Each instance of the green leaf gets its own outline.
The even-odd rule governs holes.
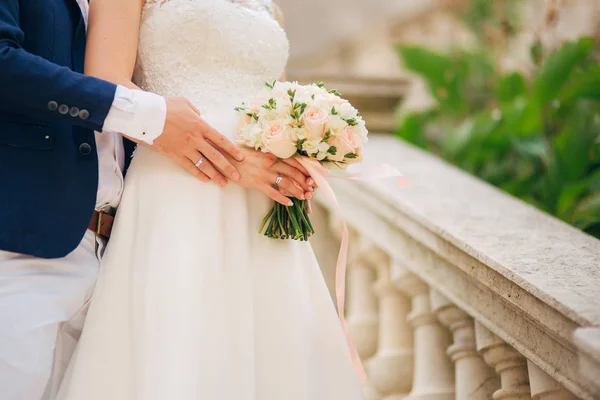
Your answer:
[[[579,99],[592,99],[600,102],[600,65],[586,70],[576,73],[566,87],[560,97],[562,103],[569,103]]]
[[[504,105],[502,109],[502,115],[504,126],[504,130],[515,136],[529,136],[541,134],[543,128],[542,119],[542,110],[535,101],[532,101],[523,97],[518,97],[512,102]]]
[[[540,160],[548,162],[548,155],[550,150],[546,141],[544,137],[538,136],[534,136],[532,137],[527,137],[513,138],[512,143],[514,148],[519,155],[525,158],[531,158]]]
[[[395,135],[400,138],[419,147],[424,148],[428,148],[428,142],[425,133],[425,127],[427,123],[427,119],[424,114],[416,113],[405,115],[402,120],[398,129],[396,130]]]
[[[532,62],[536,65],[540,65],[544,56],[544,50],[543,45],[539,39],[534,42],[530,48],[530,55]]]
[[[554,138],[553,143],[557,156],[557,161],[561,169],[561,173],[565,181],[571,182],[583,178],[590,168],[592,155],[591,150],[600,137],[600,117],[593,115],[598,111],[596,107],[590,107],[583,102],[576,107],[571,108],[569,114],[562,120],[562,128]]]
[[[461,94],[461,86],[462,78],[466,73],[465,71],[466,67],[464,62],[457,62],[449,57],[421,47],[404,47],[399,49],[404,65],[408,70],[421,76],[426,82],[432,95],[435,97],[443,108],[457,112],[465,109],[466,105],[465,100]]]
[[[587,194],[590,194],[596,192],[600,193],[600,169],[599,169],[580,180],[573,182],[567,182],[562,189],[560,196],[558,200],[557,215],[562,219],[568,222],[572,221],[572,215],[576,208],[581,198]]]
[[[332,155],[336,155],[337,153],[337,148],[335,146],[331,146],[327,151],[327,153],[331,154]]]
[[[526,94],[527,88],[524,76],[516,72],[505,76],[501,78],[497,86],[496,91],[496,96],[500,102],[505,103],[512,101],[518,97]]]
[[[540,191],[541,199],[544,210],[554,215],[555,215],[558,207],[558,200],[564,185],[563,175],[561,172],[559,164],[553,156],[549,161],[549,163],[546,172],[542,177],[540,181]]]
[[[581,200],[576,209],[573,215],[573,224],[580,229],[584,230],[593,225],[600,223],[600,193],[595,193]]]
[[[550,55],[541,67],[540,71],[536,77],[533,86],[533,94],[536,101],[541,105],[548,103],[557,97],[575,69],[581,62],[585,60],[593,49],[595,44],[594,39],[589,37],[583,37],[576,41],[567,42],[554,53]]]

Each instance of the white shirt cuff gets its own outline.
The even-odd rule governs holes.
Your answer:
[[[120,133],[131,138],[151,144],[163,132],[166,119],[167,108],[165,99],[161,96],[153,93],[139,90],[133,90],[123,86],[118,85],[113,103],[104,122],[103,128],[103,132]]]

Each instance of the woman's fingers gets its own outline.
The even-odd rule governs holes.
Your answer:
[[[272,185],[275,184],[279,190],[298,199],[303,200],[306,198],[305,193],[302,187],[289,177],[282,174],[273,174],[268,178],[268,182],[273,182]]]
[[[287,197],[279,191],[273,188],[271,185],[267,184],[263,184],[260,188],[263,193],[264,193],[273,200],[285,206],[292,206],[293,202]]]
[[[294,181],[307,193],[314,191],[314,188],[308,185],[308,181],[307,177],[304,173],[292,166],[284,162],[281,162],[274,165],[271,169],[280,174],[280,175],[284,175],[290,178]]]
[[[296,169],[302,173],[305,177],[305,181],[308,186],[313,188],[317,186],[307,169],[295,158],[292,157],[281,161],[284,161],[282,162]]]

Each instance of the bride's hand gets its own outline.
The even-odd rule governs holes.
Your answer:
[[[247,148],[241,148],[241,151],[244,155],[244,161],[239,162],[232,159],[230,160],[238,170],[241,176],[240,180],[235,182],[249,189],[259,190],[275,201],[287,206],[291,206],[293,202],[287,197],[293,197],[303,200],[309,200],[313,198],[314,184],[308,173],[297,160],[292,159],[279,161],[274,155]],[[279,191],[273,187],[279,177],[283,178],[278,183]]]

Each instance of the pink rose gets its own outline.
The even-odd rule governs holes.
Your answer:
[[[348,140],[342,136],[334,136],[329,139],[328,144],[336,148],[336,155],[329,154],[328,159],[332,161],[343,162],[346,154],[354,152],[354,148]]]
[[[288,129],[287,125],[280,121],[272,121],[265,130],[262,135],[262,141],[264,145],[264,149],[273,154],[279,158],[284,159],[289,158],[295,154],[297,150],[296,143],[294,138],[292,128]]]
[[[306,109],[303,115],[303,119],[304,125],[308,133],[310,139],[314,140],[323,138],[325,134],[325,126],[329,118],[329,113],[323,109],[318,107],[313,106]]]
[[[328,159],[332,161],[352,163],[359,162],[362,160],[362,141],[359,135],[356,134],[354,127],[348,126],[343,129],[342,134],[331,137],[328,142],[329,145],[336,147],[336,155],[328,155]],[[345,156],[350,153],[358,154],[356,158],[345,158]]]
[[[361,136],[357,133],[355,127],[353,126],[347,126],[343,129],[342,134],[342,136],[348,140],[352,145],[354,149],[358,149],[362,147],[362,145],[363,145]]]

